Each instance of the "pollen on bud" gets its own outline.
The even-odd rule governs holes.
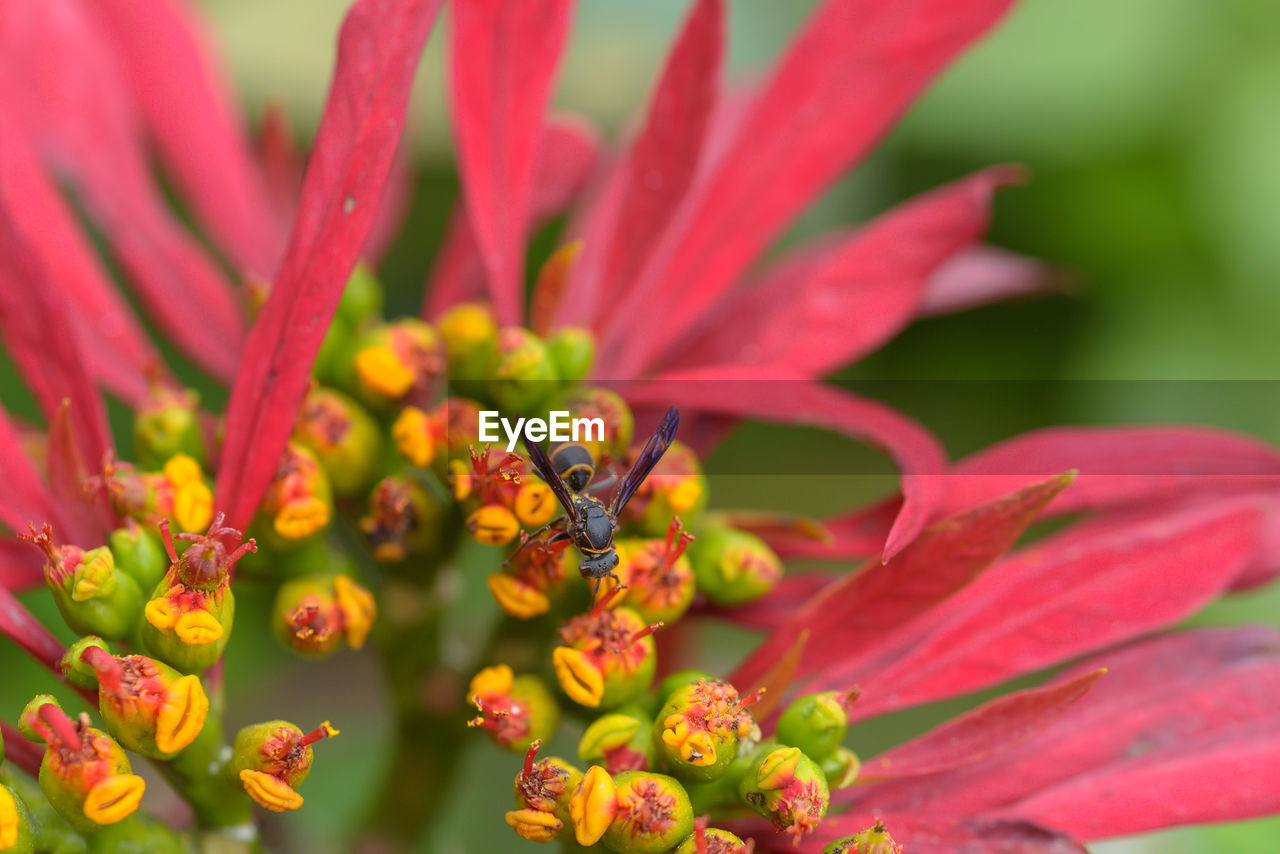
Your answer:
[[[292,439],[312,453],[322,467],[335,493],[341,496],[353,496],[369,486],[382,459],[382,437],[378,425],[369,413],[355,400],[335,390],[316,386],[309,391],[300,408]]]
[[[316,534],[329,525],[332,513],[332,494],[329,479],[316,457],[299,443],[290,441],[277,464],[276,473],[265,495],[259,512],[260,516],[267,524],[263,526],[264,541],[277,548],[288,548]]]
[[[314,756],[312,746],[316,741],[340,734],[327,721],[307,734],[294,724],[278,720],[247,726],[237,733],[232,753],[231,771],[252,799],[262,807],[275,812],[294,810],[303,805],[303,798],[296,790],[308,775]]]
[[[610,708],[634,699],[648,689],[652,682],[656,665],[656,648],[651,634],[662,624],[646,624],[635,611],[625,607],[607,608],[603,602],[587,613],[571,619],[560,630],[562,645],[553,649],[553,666],[562,690],[578,704],[593,708]]]
[[[753,534],[725,526],[715,525],[704,529],[697,542],[690,547],[689,552],[698,587],[714,604],[731,607],[755,601],[773,589],[782,576],[782,564],[775,552],[762,540]]]
[[[614,817],[603,837],[604,845],[612,850],[640,854],[659,854],[670,851],[693,831],[693,812],[687,792],[677,780],[669,776],[647,772],[624,772],[614,777],[616,808]]]
[[[777,829],[791,834],[796,840],[813,831],[825,815],[829,804],[829,789],[825,776],[817,764],[798,748],[787,746],[780,746],[770,751],[761,751],[743,776],[739,786],[739,794],[743,802],[761,815],[769,819]]]
[[[725,830],[706,827],[706,816],[696,820],[694,832],[675,849],[673,854],[751,854],[752,848],[735,834]]]
[[[584,761],[603,766],[611,775],[626,771],[648,771],[653,764],[653,752],[650,720],[644,709],[637,705],[629,705],[597,719],[586,728],[577,748],[578,757]]]
[[[527,750],[536,741],[548,738],[552,734],[559,719],[559,707],[551,693],[540,678],[531,674],[515,675],[507,665],[496,665],[482,670],[473,677],[467,698],[478,713],[468,721],[468,726],[486,731],[498,746],[515,751]]]
[[[591,846],[602,838],[616,815],[618,804],[614,781],[605,769],[599,766],[591,766],[585,773],[573,791],[569,804],[569,810],[576,840],[580,845]]]
[[[675,689],[656,716],[653,729],[654,746],[658,754],[678,777],[698,782],[710,782],[722,777],[738,754],[739,742],[753,733],[756,728],[755,722],[747,708],[751,698],[745,702],[731,684],[717,680],[699,680]]]
[[[823,848],[821,854],[901,854],[904,848],[893,840],[884,824],[877,822],[874,826],[854,835],[835,840]]]
[[[580,770],[556,756],[535,761],[541,742],[535,739],[527,751],[523,767],[515,778],[514,793],[517,809],[506,814],[506,820],[519,836],[531,841],[544,842],[571,836],[570,798],[584,775]]]
[[[436,455],[436,450],[440,429],[430,415],[415,406],[407,406],[399,414],[391,426],[391,435],[400,454],[415,467],[424,468],[431,465]]]
[[[409,555],[421,552],[429,547],[443,512],[443,506],[409,478],[398,476],[388,476],[379,482],[370,495],[368,512],[360,521],[360,527],[368,539],[374,558],[383,564],[404,561]]]

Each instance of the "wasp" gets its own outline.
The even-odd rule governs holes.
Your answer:
[[[620,514],[674,440],[679,420],[678,410],[674,406],[667,411],[655,432],[644,445],[632,467],[622,479],[609,505],[586,490],[594,474],[594,460],[588,450],[580,444],[563,445],[555,449],[550,458],[538,443],[525,436],[530,460],[536,472],[549,486],[564,510],[563,528],[546,541],[550,543],[570,540],[583,556],[578,568],[583,578],[595,580],[593,596],[597,593],[602,580],[609,576],[620,583],[615,571],[620,562],[613,542]],[[516,552],[533,540],[531,536]],[[562,520],[556,520],[547,526],[559,524]]]

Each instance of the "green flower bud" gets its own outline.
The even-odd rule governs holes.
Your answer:
[[[303,401],[294,430],[293,439],[309,451],[319,462],[337,494],[345,497],[355,495],[370,485],[382,460],[382,437],[380,429],[371,415],[353,399],[335,390],[315,386]]]
[[[883,824],[877,824],[857,834],[833,841],[823,848],[821,854],[901,854],[903,847],[894,841]]]
[[[30,740],[43,743],[45,739],[39,724],[42,706],[51,705],[60,711],[61,707],[59,701],[51,694],[38,694],[26,704],[18,719],[18,730],[26,738]]]
[[[58,608],[68,626],[78,635],[97,635],[111,639],[122,639],[130,636],[136,628],[142,599],[141,591],[132,577],[117,569],[110,549],[104,546],[86,551],[74,546],[58,546],[52,542],[50,526],[46,525],[38,533],[32,525],[30,536],[23,537],[45,552],[47,560],[44,569],[45,578]]]
[[[679,518],[673,520],[665,539],[629,539],[614,542],[621,560],[617,572],[626,589],[620,602],[635,610],[645,621],[670,623],[682,617],[692,603],[696,590],[695,577],[689,560],[684,553],[693,536],[683,531]],[[603,595],[615,585],[606,579],[599,595]]]
[[[490,735],[498,746],[514,751],[528,750],[535,741],[544,741],[552,735],[559,720],[559,706],[551,692],[541,678],[530,674],[517,675],[505,664],[485,668],[474,676],[469,686],[468,700],[479,712],[468,722],[468,726],[482,729]]]
[[[496,357],[498,329],[491,311],[485,303],[457,303],[440,315],[436,322],[447,353],[450,381],[462,394],[475,394],[483,391],[485,378]]]
[[[748,854],[749,850],[744,842],[737,836],[729,831],[713,828],[707,828],[701,831],[697,830],[674,850],[673,854]],[[699,823],[706,820],[700,818]]]
[[[561,382],[568,384],[576,383],[584,379],[592,368],[595,357],[595,345],[594,338],[589,330],[578,327],[566,327],[558,331],[547,340],[547,348]]]
[[[151,591],[159,582],[170,565],[159,537],[133,520],[127,520],[125,526],[110,532],[107,542],[115,559],[116,567],[134,578],[141,591]]]
[[[145,606],[142,639],[149,653],[183,672],[201,671],[213,665],[221,656],[228,641],[234,620],[235,602],[230,583],[230,569],[244,554],[257,550],[256,542],[251,539],[240,544],[241,532],[223,525],[223,516],[219,513],[205,535],[179,534],[179,538],[190,543],[179,559],[166,520],[160,525],[167,552],[173,563]]]
[[[831,789],[840,789],[847,788],[855,783],[860,767],[860,761],[857,755],[851,750],[843,746],[838,746],[831,754],[819,760],[819,764],[827,778]]]
[[[724,526],[711,526],[704,530],[688,551],[699,589],[715,604],[730,607],[751,602],[771,591],[783,574],[781,561],[765,542],[753,534]]]
[[[33,831],[33,820],[25,802],[15,790],[6,785],[0,784],[0,852],[7,854],[30,854],[35,851],[36,837]]]
[[[667,699],[655,718],[652,730],[653,743],[658,756],[679,778],[702,783],[711,782],[723,776],[738,755],[740,740],[749,737],[756,728],[755,722],[746,708],[755,697],[743,700],[733,686],[720,680],[700,680],[676,689]]]
[[[105,641],[96,636],[86,636],[75,642],[66,652],[59,663],[60,672],[69,683],[81,688],[94,689],[98,688],[98,679],[95,668],[82,658],[88,648],[94,647],[109,654],[109,649]]]
[[[387,412],[396,404],[424,405],[433,398],[446,370],[446,361],[442,343],[433,327],[416,318],[404,318],[375,328],[361,337],[354,358],[355,377],[354,390],[356,397],[375,412]]]
[[[383,287],[377,276],[367,264],[361,262],[356,265],[341,296],[336,315],[353,329],[359,329],[366,325],[377,322],[382,317],[384,298]]]
[[[831,754],[843,742],[848,722],[848,716],[840,692],[825,692],[801,696],[791,703],[779,718],[776,731],[777,738],[783,744],[800,748],[808,757],[821,759]]]
[[[779,746],[772,750],[759,752],[739,784],[739,794],[742,802],[761,815],[769,819],[778,830],[792,834],[796,841],[813,830],[825,815],[830,801],[829,789],[825,776],[817,764],[798,748],[789,746]]]
[[[90,646],[82,654],[82,660],[95,669],[99,685],[99,708],[107,731],[128,749],[153,759],[170,759],[193,742],[202,731],[209,708],[209,701],[198,676],[181,674],[161,662],[140,655],[114,656],[102,648]]]
[[[339,734],[327,721],[311,732],[304,734],[300,728],[289,722],[277,720],[247,726],[240,730],[235,739],[229,771],[238,780],[253,800],[266,809],[276,812],[291,811],[303,805],[303,797],[295,790],[307,777],[314,758],[312,743]]]
[[[537,842],[548,842],[555,838],[572,839],[572,833],[569,806],[570,797],[582,779],[582,771],[558,757],[550,757],[534,762],[541,741],[536,739],[527,751],[524,766],[514,781],[514,792],[517,809],[506,814],[506,822],[523,838]]]
[[[358,346],[358,335],[354,328],[339,316],[336,316],[327,331],[312,367],[312,375],[323,385],[351,390],[356,387],[356,376],[355,359]]]
[[[55,704],[43,704],[31,723],[47,746],[39,771],[39,784],[49,803],[72,828],[84,834],[125,819],[136,811],[145,789],[145,780],[132,773],[128,758],[121,746],[105,733],[87,726],[87,715],[74,723]]]
[[[687,792],[677,780],[669,776],[647,772],[630,771],[618,774],[613,778],[616,794],[616,812],[602,839],[605,847],[619,854],[661,854],[673,848],[693,831],[693,812]]]
[[[591,611],[570,620],[560,631],[562,644],[553,650],[553,666],[562,690],[578,704],[592,708],[611,708],[635,699],[650,688],[656,667],[656,648],[651,635],[661,624],[646,625],[635,611],[624,607],[609,609],[598,603]]]
[[[576,418],[600,418],[605,426],[603,439],[582,442],[595,458],[598,466],[604,460],[619,460],[624,457],[634,435],[634,416],[622,397],[612,390],[599,387],[569,389],[564,398],[565,407]]]
[[[180,453],[190,456],[204,466],[208,458],[200,423],[199,394],[191,389],[175,389],[158,385],[136,409],[134,424],[134,446],[137,465],[146,470],[158,470],[173,456]]]
[[[580,759],[591,764],[603,766],[610,775],[626,771],[644,771],[653,767],[653,748],[650,733],[650,718],[639,705],[629,705],[597,719],[587,727],[578,745],[577,752]]]
[[[489,393],[502,410],[515,413],[530,413],[536,410],[554,390],[555,383],[558,379],[555,366],[544,342],[530,331],[520,327],[505,327],[498,331],[497,348],[487,384]]]

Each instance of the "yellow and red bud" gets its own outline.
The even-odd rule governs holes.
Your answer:
[[[436,423],[432,416],[415,406],[406,406],[399,414],[391,426],[391,436],[401,456],[414,466],[420,468],[427,468],[436,459],[437,446],[442,444],[442,426]]]
[[[332,490],[328,476],[315,455],[296,441],[290,441],[277,464],[276,472],[259,509],[264,541],[276,549],[288,549],[317,534],[329,525],[332,515]]]
[[[708,817],[704,816],[695,821],[695,831],[675,849],[672,854],[751,854],[752,847],[731,832],[720,829],[706,827]]]
[[[376,616],[376,606],[370,592],[347,576],[325,574],[289,580],[280,586],[275,600],[273,626],[277,635],[285,645],[304,655],[324,655],[334,651],[344,638],[355,650],[363,646]]]
[[[374,329],[362,337],[354,356],[356,396],[374,411],[385,412],[397,403],[421,404],[431,399],[447,367],[441,342],[436,332],[429,324],[414,318],[403,318]]]
[[[771,750],[761,750],[748,767],[739,784],[739,795],[743,803],[772,822],[778,830],[789,833],[797,840],[812,831],[826,814],[830,799],[827,780],[819,766],[797,747],[779,746]]]
[[[382,460],[382,436],[378,425],[369,413],[353,399],[335,390],[316,386],[309,391],[300,408],[292,439],[310,452],[320,464],[334,492],[341,496],[352,496],[367,488],[371,483]]]
[[[676,440],[668,449],[627,507],[623,518],[634,523],[647,536],[664,536],[674,516],[679,516],[696,529],[708,501],[708,484],[700,461],[693,449]],[[639,450],[639,446],[634,445],[627,451],[626,462],[630,466]]]
[[[833,841],[823,848],[821,854],[901,854],[903,847],[895,842],[882,823],[877,824],[857,834]]]
[[[665,539],[630,540],[617,544],[622,564],[626,566],[625,595],[620,601],[637,611],[645,621],[670,623],[680,618],[692,603],[696,590],[696,586],[692,564],[684,554],[688,545],[696,539],[684,530],[679,517],[672,518]]]
[[[556,838],[566,838],[571,835],[570,799],[582,777],[582,772],[557,756],[534,761],[542,741],[536,739],[528,749],[523,766],[514,783],[514,792],[517,809],[506,814],[506,820],[519,836],[531,841],[548,842]]]
[[[545,684],[539,677],[529,674],[516,675],[505,664],[482,669],[472,680],[468,692],[468,700],[479,713],[468,722],[468,726],[481,729],[488,733],[499,746],[514,751],[528,750],[533,743],[550,737],[559,721],[559,706]]]
[[[131,636],[137,625],[142,592],[133,578],[116,567],[111,550],[105,546],[87,550],[74,546],[58,546],[53,542],[51,527],[46,524],[39,531],[33,525],[23,538],[40,548],[46,556],[44,576],[58,608],[68,626],[78,635],[95,635],[112,639],[121,639]]]
[[[651,636],[662,624],[646,624],[634,610],[623,607],[609,609],[603,601],[586,614],[573,618],[561,628],[562,645],[553,649],[553,666],[562,690],[578,704],[593,708],[611,708],[634,699],[650,688],[656,666],[656,647]]]
[[[698,590],[704,593],[713,604],[731,607],[752,602],[772,590],[782,576],[782,564],[775,552],[756,535],[725,526],[710,526],[701,533],[698,540],[688,551],[697,581]]]
[[[94,668],[99,686],[99,706],[106,729],[126,748],[153,759],[169,759],[188,746],[202,731],[209,708],[209,701],[198,676],[181,674],[161,662],[140,655],[114,656],[99,646],[86,646],[81,654],[81,660]]]
[[[579,743],[577,751],[580,759],[602,766],[612,775],[625,771],[648,770],[653,766],[653,750],[650,732],[651,722],[642,707],[631,705],[600,717],[587,727]]]
[[[360,521],[360,525],[368,540],[375,559],[386,564],[402,561],[411,554],[420,553],[430,546],[444,513],[442,504],[413,481],[403,476],[388,476],[379,482],[370,495],[369,511]]]
[[[247,726],[240,730],[234,742],[230,771],[254,801],[268,810],[282,812],[296,809],[303,805],[303,798],[296,790],[308,775],[314,758],[312,746],[317,741],[340,734],[326,721],[308,734],[292,723],[277,720]]]
[[[693,811],[686,789],[675,779],[665,775],[648,772],[631,771],[618,774],[613,777],[616,804],[615,815],[601,839],[607,849],[638,854],[661,854],[668,852],[693,832]]]
[[[653,740],[656,753],[679,778],[701,783],[711,782],[723,776],[738,755],[739,743],[755,731],[755,722],[746,707],[756,698],[743,699],[732,685],[723,681],[701,679],[677,688],[670,694],[654,720]]]
[[[136,811],[145,789],[145,780],[132,773],[128,758],[121,746],[105,733],[89,727],[87,714],[73,722],[53,702],[40,705],[30,723],[47,746],[40,768],[39,783],[46,798],[63,819],[75,830],[86,833],[123,820]]]

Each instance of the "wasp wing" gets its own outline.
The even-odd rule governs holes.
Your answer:
[[[612,501],[609,513],[615,520],[674,440],[679,421],[679,413],[675,407],[671,407],[665,414],[656,431],[645,444],[631,469],[623,479]]]
[[[573,498],[565,481],[557,474],[546,453],[539,443],[533,440],[526,434],[524,438],[530,461],[537,473],[549,486],[570,520],[576,520],[578,516]]]

